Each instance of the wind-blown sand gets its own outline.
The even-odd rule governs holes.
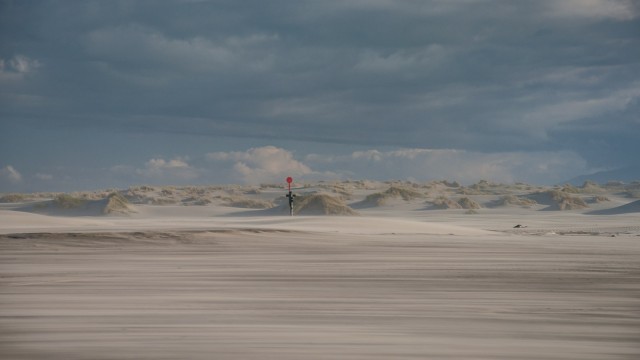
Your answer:
[[[25,204],[0,205],[0,358],[13,359],[632,359],[640,358],[640,220],[636,212],[589,216],[591,209],[572,211],[541,211],[548,206],[482,208],[470,216],[463,210],[425,210],[425,198],[358,210],[361,216],[286,216],[229,207],[212,196],[212,206],[130,205],[135,212],[119,216],[55,216],[19,211]],[[596,204],[596,209],[616,208],[632,202],[610,193],[611,203]],[[503,194],[464,195],[481,204],[496,203]],[[352,204],[380,189],[352,189]],[[252,195],[270,201],[268,190]]]

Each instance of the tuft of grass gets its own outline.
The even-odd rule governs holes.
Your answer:
[[[470,198],[466,197],[461,198],[456,201],[445,196],[442,195],[427,203],[438,209],[460,209],[475,210],[481,208],[480,204]]]
[[[294,203],[294,213],[302,215],[360,215],[347,205],[346,205],[342,199],[326,194],[312,194],[310,195],[305,195],[298,197]]]
[[[512,205],[526,207],[530,207],[536,205],[537,203],[536,201],[532,199],[524,198],[513,195],[506,195],[502,197],[497,202],[499,206],[505,206]]]
[[[384,205],[389,199],[396,198],[401,198],[405,201],[409,201],[414,199],[423,197],[423,194],[415,190],[403,187],[394,186],[390,186],[386,191],[377,193],[371,194],[366,197],[365,202],[377,205],[377,206]]]
[[[582,191],[576,187],[572,185],[568,184],[566,184],[562,186],[562,187],[559,191],[566,193],[575,194],[580,194]]]
[[[608,197],[600,195],[596,196],[595,196],[589,201],[592,203],[598,203],[607,202],[611,200]]]
[[[461,205],[457,202],[448,198],[445,196],[440,196],[430,202],[433,206],[439,209],[460,209]]]
[[[176,200],[163,198],[151,198],[148,202],[152,205],[174,205],[177,203]]]
[[[129,206],[129,202],[124,196],[117,192],[112,192],[107,198],[107,202],[103,210],[103,214],[124,213],[128,213],[133,212]]]
[[[318,186],[321,188],[327,190],[339,195],[344,199],[349,199],[352,197],[352,193],[344,184],[336,183],[333,183],[329,184],[322,184]]]
[[[556,190],[550,190],[547,192],[549,195],[556,203],[559,210],[574,210],[588,208],[588,205],[580,198],[572,196],[564,191]]]
[[[174,192],[173,190],[168,188],[165,188],[161,190],[160,194],[163,196],[170,196],[174,194]]]
[[[461,208],[466,209],[474,210],[475,209],[479,209],[482,207],[477,202],[467,197],[462,197],[464,198],[460,198],[457,202],[460,206]]]
[[[596,193],[601,192],[604,190],[603,189],[598,183],[588,180],[583,183],[583,185],[579,188],[581,189],[583,193]]]
[[[53,203],[57,206],[64,209],[74,209],[79,208],[85,206],[87,200],[79,198],[66,194],[59,194],[54,198]]]
[[[254,209],[268,209],[273,207],[275,205],[271,202],[262,200],[245,198],[241,197],[233,198],[226,198],[225,206]]]
[[[28,198],[23,194],[8,194],[1,197],[0,198],[0,203],[16,203],[25,201]]]
[[[468,187],[459,189],[459,192],[464,195],[504,195],[509,194],[515,191],[527,190],[530,186],[526,184],[520,183],[515,184],[511,185],[498,183],[494,183],[484,180],[480,180],[479,182]]]

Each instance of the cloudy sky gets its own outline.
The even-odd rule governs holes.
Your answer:
[[[640,2],[632,0],[469,0],[393,1],[389,0],[97,1],[0,1],[0,192],[89,189],[146,184],[187,184],[280,182],[289,174],[301,180],[360,178],[426,180],[450,178],[467,184],[482,179],[504,182],[556,183],[581,174],[639,164],[640,145]]]

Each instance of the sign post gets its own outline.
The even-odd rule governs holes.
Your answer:
[[[292,194],[291,187],[291,183],[293,182],[293,178],[291,177],[287,177],[286,180],[288,184],[288,193],[286,196],[288,199],[290,212],[290,216],[293,216],[293,207],[294,197],[297,195]]]

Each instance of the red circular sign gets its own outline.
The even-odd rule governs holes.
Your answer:
[[[293,182],[293,178],[291,177],[287,177],[286,179],[287,183],[291,184]]]

